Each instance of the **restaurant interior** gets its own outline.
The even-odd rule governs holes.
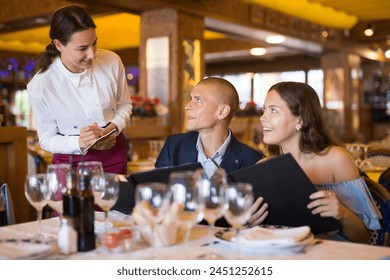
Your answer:
[[[154,169],[155,160],[167,136],[184,131],[185,117],[184,107],[192,88],[204,77],[217,76],[228,80],[236,87],[240,97],[240,107],[230,126],[237,138],[255,149],[262,150],[262,128],[259,120],[262,103],[270,86],[279,81],[290,80],[308,83],[315,89],[320,98],[323,111],[332,133],[347,146],[355,158],[358,165],[372,157],[372,178],[377,181],[381,173],[390,166],[390,0],[354,1],[316,0],[285,1],[281,0],[93,0],[63,1],[59,0],[0,0],[0,183],[7,183],[12,193],[16,224],[36,220],[35,212],[24,196],[24,179],[26,175],[45,172],[52,159],[51,153],[40,148],[28,99],[26,86],[34,74],[34,58],[51,42],[48,35],[51,16],[54,10],[64,5],[75,4],[83,6],[93,17],[97,26],[98,47],[116,52],[123,61],[134,106],[131,118],[124,130],[128,148],[128,174]],[[49,217],[54,213],[48,209],[45,214]]]

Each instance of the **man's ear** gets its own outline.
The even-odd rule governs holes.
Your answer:
[[[225,104],[221,105],[223,106],[220,106],[219,110],[218,119],[221,120],[225,119],[229,115],[230,111],[231,110],[229,105]]]

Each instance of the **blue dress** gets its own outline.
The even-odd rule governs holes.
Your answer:
[[[382,218],[381,214],[379,210],[375,205],[374,200],[365,182],[363,176],[359,178],[354,180],[336,183],[328,183],[315,184],[316,190],[326,190],[335,192],[340,202],[346,207],[359,217],[361,218],[365,225],[369,230],[377,230],[381,228],[379,220]],[[344,236],[343,238],[338,232],[335,237],[334,233],[332,239],[346,240]]]

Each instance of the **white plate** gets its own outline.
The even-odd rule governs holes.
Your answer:
[[[30,260],[37,259],[41,259],[51,255],[54,251],[53,245],[43,243],[39,244],[30,242],[0,242],[0,259],[9,259],[13,260],[20,259]]]
[[[256,248],[269,249],[298,249],[308,245],[313,241],[314,237],[314,236],[311,232],[309,235],[299,242],[292,244],[261,244],[263,245],[257,244],[256,245],[252,244],[244,243],[240,244],[240,247],[245,248],[252,249]],[[216,240],[223,244],[231,246],[237,246],[236,242],[230,240],[231,238],[235,236],[235,230],[231,228],[227,229],[225,229],[215,233]],[[277,228],[284,228],[286,227],[279,226],[274,227]],[[263,226],[268,228],[270,227],[268,226]]]

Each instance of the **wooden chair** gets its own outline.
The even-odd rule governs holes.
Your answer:
[[[380,220],[381,224],[381,229],[379,230],[371,231],[370,238],[370,244],[382,246],[390,247],[390,193],[380,184],[372,180],[367,177],[364,177],[365,181],[376,204],[382,215],[382,219]]]
[[[4,202],[5,220],[4,224],[0,224],[0,226],[10,225],[15,223],[15,218],[13,204],[11,194],[8,185],[5,183],[1,186],[0,191],[0,203]]]

